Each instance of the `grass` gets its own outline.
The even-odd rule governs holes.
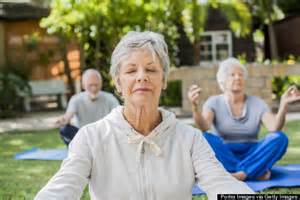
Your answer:
[[[54,130],[33,132],[26,132],[22,133],[20,132],[0,133],[0,199],[27,199],[32,199],[35,195],[46,183],[60,167],[60,161],[16,160],[12,159],[15,153],[29,149],[33,147],[46,148],[63,148],[64,146],[58,135],[58,130]],[[300,163],[300,121],[294,121],[288,123],[284,131],[289,135],[290,142],[288,150],[285,156],[280,160],[278,164],[285,165],[287,164]],[[289,188],[269,189],[264,191],[263,193],[300,194],[300,187],[296,188]],[[81,199],[88,200],[89,196],[86,189]],[[193,200],[207,199],[204,195],[200,196],[194,196]],[[267,132],[263,130],[262,136]]]

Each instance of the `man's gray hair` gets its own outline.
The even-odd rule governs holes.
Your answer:
[[[224,92],[225,88],[225,83],[228,76],[229,75],[228,72],[232,67],[238,67],[242,69],[243,71],[244,80],[245,79],[247,79],[248,73],[246,67],[240,63],[241,62],[237,59],[232,57],[226,59],[219,64],[219,68],[217,74],[217,81],[221,90]]]
[[[90,76],[90,75],[94,75],[98,76],[101,86],[102,84],[102,78],[100,73],[98,73],[100,72],[94,69],[88,69],[84,71],[82,75],[82,83],[84,84],[86,81]]]
[[[168,72],[169,74],[170,60],[168,54],[168,48],[163,36],[161,34],[149,31],[142,32],[138,32],[132,31],[134,32],[129,32],[124,36],[122,38],[115,48],[112,54],[111,61],[110,74],[114,80],[118,75],[120,70],[120,64],[125,55],[127,55],[134,50],[145,48],[150,50],[153,56],[157,55],[163,68],[164,74],[164,81],[166,86]]]

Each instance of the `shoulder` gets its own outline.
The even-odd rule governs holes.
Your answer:
[[[202,137],[202,132],[198,129],[192,126],[179,121],[180,120],[177,120],[176,127],[176,135],[180,137],[182,141],[185,141],[192,144],[195,138],[198,137]]]
[[[75,105],[79,104],[77,103],[83,100],[85,95],[85,93],[84,92],[80,92],[78,93],[73,95],[70,99],[68,104],[71,105],[69,104]]]
[[[220,103],[221,105],[223,101],[224,103],[224,99],[222,93],[221,95],[217,95],[211,96],[206,100],[203,106],[207,108],[213,109],[217,107],[219,107]]]
[[[72,99],[77,100],[81,99],[86,95],[85,92],[80,92],[76,94],[75,94],[71,97],[71,101]]]
[[[115,100],[116,98],[113,94],[105,91],[101,91],[100,94],[103,98],[105,98],[109,100]]]
[[[219,95],[214,95],[209,97],[206,101],[209,102],[217,102],[223,100],[223,95],[221,94]]]
[[[108,133],[111,133],[107,130],[111,130],[110,127],[111,127],[109,121],[104,118],[92,123],[90,123],[82,127],[79,132],[83,135],[85,135],[82,137],[85,137],[89,144],[94,144],[102,141]]]
[[[257,105],[258,104],[264,104],[265,105],[266,104],[264,100],[262,98],[255,96],[249,96],[247,97],[249,102]]]

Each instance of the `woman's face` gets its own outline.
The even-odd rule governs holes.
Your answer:
[[[129,103],[136,106],[147,106],[151,105],[158,106],[159,102],[160,95],[163,88],[163,69],[159,59],[156,55],[154,57],[150,50],[146,49],[139,49],[133,51],[127,56],[122,60],[121,64],[117,82],[117,88],[121,93],[124,100],[125,105]]]
[[[239,68],[241,67],[233,66],[235,67],[231,67],[227,73],[227,77],[225,83],[225,91],[238,92],[244,92],[245,84],[245,79],[243,69]]]

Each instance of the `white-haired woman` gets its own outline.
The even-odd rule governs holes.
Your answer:
[[[202,110],[199,107],[199,103],[201,88],[196,85],[191,86],[188,93],[188,97],[192,105],[193,116],[196,124],[204,133],[205,137],[215,152],[217,158],[230,173],[240,180],[253,179],[265,180],[270,178],[270,168],[285,154],[288,144],[288,138],[281,130],[284,126],[287,107],[289,103],[300,100],[299,92],[295,86],[290,87],[282,96],[279,109],[277,114],[272,113],[265,102],[258,97],[247,95],[245,93],[245,83],[247,76],[247,70],[236,58],[229,58],[220,63],[217,75],[217,80],[223,93],[219,95],[210,97],[204,104]],[[258,141],[258,134],[262,123],[268,129],[269,133],[266,137]],[[212,133],[205,132],[212,126]]]
[[[237,180],[230,175],[216,159],[213,152],[199,130],[183,124],[178,121],[173,114],[165,110],[158,108],[161,91],[166,87],[166,81],[169,68],[169,60],[167,46],[162,36],[153,32],[130,32],[122,38],[112,54],[110,71],[118,92],[124,100],[124,106],[119,106],[103,119],[82,128],[70,144],[68,157],[64,161],[60,170],[37,195],[36,199],[46,200],[51,199],[78,199],[86,183],[89,183],[91,199],[120,200],[140,200],[144,199],[171,200],[179,200],[192,199],[192,187],[196,181],[208,195],[210,199],[216,199],[216,194],[223,193],[253,193],[244,183]]]

